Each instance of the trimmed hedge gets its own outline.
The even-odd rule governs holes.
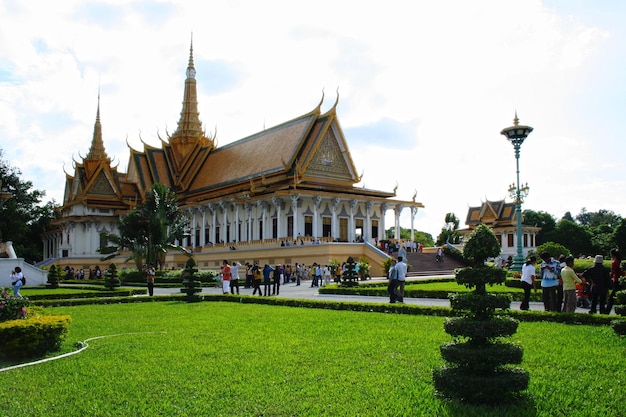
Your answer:
[[[22,320],[13,320],[0,323],[0,357],[10,359],[20,359],[33,358],[45,355],[46,353],[58,350],[62,342],[67,335],[71,320],[70,316],[39,316]]]
[[[445,397],[452,397],[459,400],[477,404],[487,404],[502,403],[517,396],[513,392],[524,390],[528,386],[529,380],[529,376],[527,372],[520,368],[501,368],[492,373],[480,374],[482,373],[467,373],[464,368],[443,366],[445,367],[433,370],[433,377],[436,387],[440,387],[441,391],[445,392]],[[488,389],[477,389],[477,387],[488,387]],[[443,395],[438,390],[437,395]]]
[[[439,346],[443,359],[456,365],[462,367],[470,367],[474,370],[485,370],[509,364],[521,364],[523,355],[523,348],[518,345],[510,343],[494,342],[481,347],[481,349],[476,349],[470,344],[458,341],[454,341]]]
[[[500,337],[507,337],[513,335],[517,330],[519,322],[512,317],[502,316],[495,316],[488,320],[481,320],[468,317],[458,317],[448,318],[444,323],[444,331],[454,337],[467,337],[474,340],[485,340]]]

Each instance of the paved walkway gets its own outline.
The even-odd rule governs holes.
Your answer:
[[[389,297],[365,296],[342,295],[332,294],[320,294],[317,288],[310,286],[312,281],[303,281],[299,287],[294,283],[285,284],[280,286],[280,294],[272,297],[300,299],[324,300],[381,303],[389,303]],[[411,298],[405,297],[405,304],[428,306],[451,307],[448,299],[416,298]],[[180,288],[155,288],[155,295],[180,294]],[[219,294],[222,292],[220,287],[204,287],[201,294]],[[252,295],[253,288],[248,289],[244,288],[243,284],[246,279],[240,279],[240,295]],[[536,311],[544,311],[543,303],[539,302],[530,302],[530,309]],[[511,309],[515,310],[519,310],[520,302],[514,300],[511,304]],[[382,278],[374,278],[366,282],[385,282],[386,280]],[[407,282],[431,278],[434,277],[418,277],[420,278],[409,279]],[[576,312],[581,313],[585,313],[590,310],[577,308]],[[434,278],[441,278],[444,276],[438,276]]]

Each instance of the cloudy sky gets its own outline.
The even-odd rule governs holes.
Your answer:
[[[364,172],[361,186],[390,191],[398,183],[398,198],[410,199],[416,189],[417,199],[425,205],[416,218],[416,228],[438,236],[447,212],[453,212],[464,222],[468,208],[487,200],[510,199],[507,189],[515,179],[515,159],[512,145],[499,132],[512,124],[516,110],[521,123],[535,128],[522,147],[520,163],[521,181],[531,188],[523,208],[546,211],[558,219],[567,211],[610,209],[626,217],[626,143],[623,133],[626,92],[626,3],[615,1],[552,0],[342,1],[297,2],[284,0],[168,1],[0,0],[0,147],[5,158],[50,199],[62,202],[65,173],[73,173],[73,162],[88,154],[99,95],[105,149],[125,173],[128,162],[128,146],[142,150],[142,142],[159,146],[158,136],[174,130],[179,116],[192,31],[198,84],[200,117],[209,132],[215,129],[221,146],[311,111],[325,92],[324,111],[332,106],[339,91],[338,115],[357,169]],[[411,227],[407,209],[400,220],[403,227]]]

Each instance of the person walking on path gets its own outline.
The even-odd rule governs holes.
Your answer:
[[[541,255],[542,260],[541,269],[541,275],[542,279],[541,283],[542,291],[542,297],[544,305],[544,310],[547,311],[558,312],[558,301],[557,297],[559,270],[559,265],[558,261],[552,258],[548,252],[543,252]]]
[[[611,271],[611,277],[613,281],[613,288],[610,295],[606,310],[609,315],[613,307],[615,297],[617,292],[621,289],[619,281],[623,274],[621,266],[621,255],[618,249],[611,249],[610,253],[612,258]]]
[[[582,280],[577,275],[573,268],[574,264],[574,257],[570,255],[565,258],[565,266],[561,271],[561,277],[563,284],[563,293],[564,297],[563,312],[567,313],[571,313],[575,312],[577,300],[576,291],[576,283],[581,284]]]
[[[235,290],[236,290],[236,294],[239,295],[239,269],[241,268],[242,264],[236,261],[231,262],[231,279],[230,290],[231,294],[235,294]]]
[[[24,283],[25,279],[20,267],[16,267],[11,273],[10,277],[13,288],[13,293],[14,297],[22,298],[20,291]]]
[[[146,269],[146,274],[147,284],[149,296],[153,296],[154,292],[154,291],[155,269],[153,264],[151,262]]]
[[[262,274],[258,265],[255,264],[252,268],[252,284],[254,288],[252,295],[254,296],[258,290],[259,297],[260,296],[262,296],[261,284],[262,278]]]
[[[265,264],[263,271],[264,295],[263,293],[264,296],[268,296],[270,295],[271,287],[271,279],[272,273],[275,269],[273,268],[267,264]]]
[[[609,314],[606,310],[606,298],[611,282],[610,274],[607,268],[603,266],[603,255],[596,255],[594,261],[594,266],[583,272],[582,276],[586,279],[591,282],[591,308],[589,313],[593,314],[597,312],[599,302],[599,310],[600,314]]]
[[[280,272],[283,270],[281,265],[279,263],[273,271],[273,278],[272,295],[279,295],[281,280],[282,273]]]
[[[520,310],[529,310],[529,306],[530,298],[531,288],[533,288],[536,294],[537,289],[536,288],[535,277],[536,271],[535,267],[537,259],[533,254],[526,262],[522,269],[521,284],[524,291],[524,297],[522,301],[520,306]]]
[[[395,303],[397,299],[396,289],[398,282],[397,278],[396,261],[395,259],[392,259],[390,268],[388,274],[388,291],[390,298],[390,303]]]
[[[222,282],[222,286],[223,294],[229,294],[230,292],[231,270],[231,268],[227,260],[223,260],[222,267],[221,266]]]
[[[397,300],[400,304],[404,302],[404,290],[406,278],[407,269],[407,265],[403,260],[404,258],[400,255],[396,263],[397,279],[398,282],[396,290],[397,296]]]

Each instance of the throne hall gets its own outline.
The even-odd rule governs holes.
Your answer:
[[[107,267],[112,261],[122,268],[125,255],[103,263],[98,249],[106,245],[104,234],[117,232],[117,219],[140,205],[153,184],[163,183],[177,194],[179,205],[189,220],[188,236],[180,243],[191,251],[201,268],[215,268],[222,259],[268,263],[327,263],[330,258],[344,260],[348,256],[368,258],[374,269],[386,255],[375,248],[375,243],[385,237],[385,213],[392,209],[395,216],[395,238],[399,238],[399,217],[405,208],[411,211],[411,229],[421,202],[396,200],[396,191],[381,191],[355,186],[360,180],[336,113],[338,98],[330,110],[321,112],[322,99],[316,107],[302,115],[223,146],[216,146],[216,136],[204,132],[199,115],[192,44],[190,48],[180,117],[176,130],[160,140],[160,147],[143,143],[143,149],[129,148],[130,155],[127,173],[118,171],[105,151],[98,103],[93,136],[87,155],[74,163],[73,174],[66,173],[65,191],[59,217],[43,240],[46,263],[79,268]],[[185,256],[177,252],[166,255],[166,267],[177,268],[184,264]]]

